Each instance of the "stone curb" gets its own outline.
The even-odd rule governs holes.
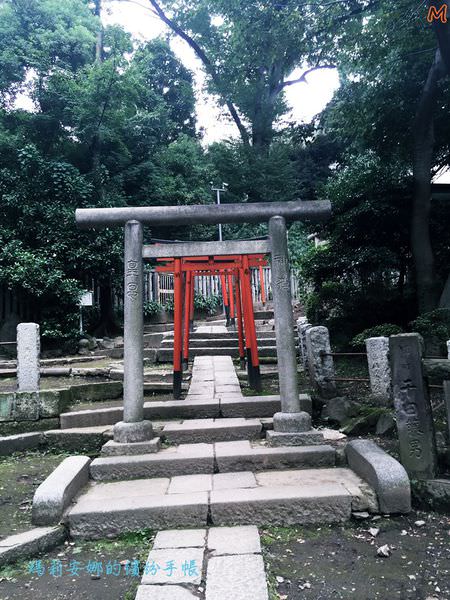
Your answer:
[[[33,432],[29,433],[24,433],[12,435],[10,436],[0,437],[0,456],[7,456],[17,451],[38,447],[42,441],[43,437],[43,432]]]
[[[0,566],[22,559],[32,557],[40,553],[51,550],[65,541],[67,537],[67,530],[63,527],[57,526],[55,527],[41,527],[32,529],[26,532],[8,537],[0,541]]]
[[[84,456],[72,456],[63,460],[58,466],[45,480],[37,489],[34,495],[32,510],[32,522],[36,525],[52,525],[56,524],[61,520],[64,511],[74,497],[89,481],[89,466],[91,462],[91,458]]]
[[[346,454],[350,468],[362,478],[368,482],[377,493],[380,511],[384,513],[409,513],[411,509],[411,491],[409,478],[403,466],[396,460],[370,440],[353,440],[346,445]]]

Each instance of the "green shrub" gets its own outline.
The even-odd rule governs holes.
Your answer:
[[[354,337],[351,342],[351,346],[356,347],[364,347],[365,343],[365,340],[371,337],[382,337],[380,336],[388,337],[401,333],[402,333],[402,328],[395,324],[385,323],[366,329]]]
[[[164,310],[164,306],[159,303],[160,302],[154,301],[148,301],[144,303],[143,310],[144,316],[147,317],[155,316],[156,315]]]
[[[450,309],[438,309],[421,315],[410,323],[411,330],[422,335],[425,342],[426,350],[429,354],[439,353],[446,354],[446,341],[450,339]]]

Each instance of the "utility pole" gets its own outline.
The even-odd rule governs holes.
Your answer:
[[[221,201],[220,195],[222,192],[226,192],[228,187],[228,184],[223,182],[221,187],[214,188],[213,183],[214,182],[210,182],[212,191],[216,191],[216,199],[217,205],[220,205]],[[218,224],[219,230],[219,241],[222,241],[222,224],[220,223]]]

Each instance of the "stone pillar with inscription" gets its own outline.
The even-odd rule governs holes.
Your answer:
[[[392,375],[393,392],[401,462],[412,479],[430,479],[436,475],[437,467],[437,456],[435,436],[431,405],[426,384],[423,377],[422,357],[423,353],[423,341],[420,335],[415,333],[392,335],[389,341],[390,358]]]
[[[389,360],[389,338],[380,336],[369,338],[365,340],[366,346],[371,392],[375,400],[382,404],[391,404],[392,400],[392,391],[391,370]]]
[[[287,243],[286,226],[284,217],[274,216],[269,221],[269,231],[271,247],[272,291],[273,296],[280,397],[281,403],[281,412],[275,413],[273,418],[274,430],[267,433],[268,443],[273,446],[286,445],[298,445],[316,443],[323,440],[322,434],[311,429],[311,418],[308,413],[301,411],[298,387],[296,350],[294,332],[294,319],[293,315]]]
[[[144,442],[152,439],[153,431],[151,422],[143,420],[143,264],[142,257],[143,235],[143,228],[140,222],[132,220],[125,223],[124,292],[124,381],[123,420],[114,426],[114,442],[127,443]]]

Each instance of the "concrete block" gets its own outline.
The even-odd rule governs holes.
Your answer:
[[[241,600],[268,600],[268,593],[263,560],[261,555],[239,555],[235,556],[224,556],[214,557],[209,560],[208,564],[206,584],[206,600],[222,600],[226,599]]]
[[[183,530],[177,529],[175,530],[166,530],[158,532],[154,540],[153,549],[174,548],[204,547],[206,543],[206,537],[207,529],[187,529]]]
[[[352,496],[342,485],[318,485],[316,486],[291,486],[250,488],[233,490],[232,496],[228,490],[212,491],[210,502],[211,519],[214,525],[242,525],[246,524],[263,525],[271,524],[276,525],[283,525],[342,522],[350,518],[352,507]]]
[[[61,412],[64,412],[70,405],[72,401],[72,395],[70,389],[49,390],[41,390],[39,393],[39,416],[43,418],[59,416]]]
[[[169,401],[152,401],[144,403],[144,418],[151,420],[177,419],[208,418],[220,417],[219,399],[210,397],[199,396],[198,399],[188,395],[185,400]]]
[[[15,452],[38,447],[41,441],[43,436],[42,432],[34,432],[30,433],[18,434],[0,438],[0,456],[7,456]]]
[[[220,409],[222,417],[230,418],[231,417],[272,417],[274,413],[280,410],[281,404],[279,396],[272,397],[272,396],[249,397],[226,395],[220,394]]]
[[[163,584],[167,585],[188,584],[198,585],[201,583],[203,562],[204,549],[196,547],[189,547],[185,548],[153,549],[149,553],[141,582],[143,585],[147,584]],[[167,565],[172,562],[174,569],[170,576],[166,570]],[[183,565],[187,563],[190,565],[191,569],[183,569]],[[155,571],[151,570],[151,566],[155,568]],[[157,571],[155,567],[160,567]]]
[[[135,600],[198,600],[198,595],[179,585],[173,585],[169,586],[165,585],[140,585],[138,588]]]
[[[57,526],[58,527],[40,527],[18,534],[0,540],[0,566],[19,560],[23,560],[51,550],[64,542],[67,536],[66,528]]]
[[[186,444],[177,447],[164,449],[155,454],[98,458],[93,461],[90,469],[92,478],[96,480],[111,480],[132,479],[148,477],[178,476],[176,475],[213,473],[214,467],[214,460],[213,445],[201,444],[190,445]]]
[[[91,459],[85,456],[72,456],[63,460],[58,466],[45,480],[37,489],[33,497],[32,518],[32,522],[37,525],[48,525],[58,523],[62,517],[64,511],[77,493],[88,483],[89,477],[89,466]]]
[[[261,548],[259,534],[256,526],[241,526],[239,527],[211,527],[208,531],[207,547],[212,556],[261,553]]]
[[[39,419],[39,392],[16,392],[15,397],[14,420],[19,421],[31,421]]]
[[[110,497],[107,503],[104,498],[96,501],[81,498],[68,514],[71,536],[89,539],[98,539],[117,536],[122,533],[136,531],[150,527],[154,529],[165,529],[177,527],[185,528],[206,526],[208,511],[208,492],[200,492],[199,493],[144,496]]]
[[[405,470],[401,464],[370,440],[353,440],[346,445],[346,453],[349,466],[362,478],[368,482],[377,493],[380,510],[384,513],[407,513],[411,511],[411,494],[409,478]]]

